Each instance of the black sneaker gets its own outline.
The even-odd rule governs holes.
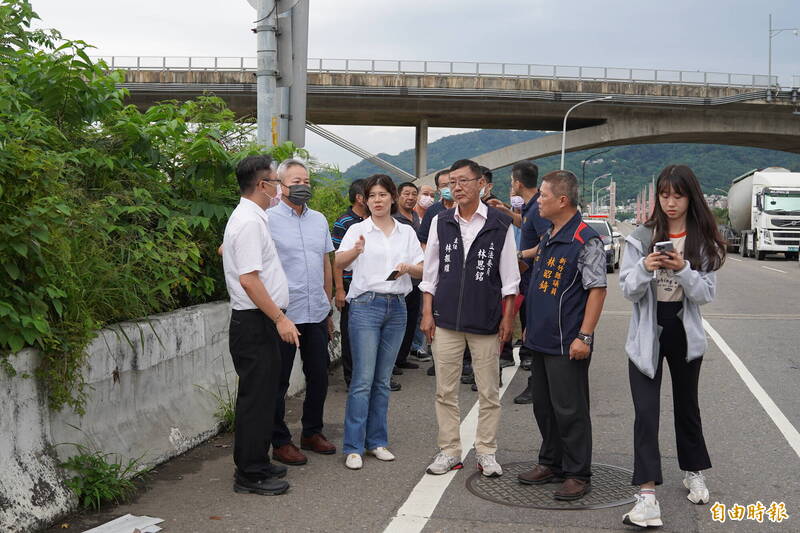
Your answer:
[[[390,391],[394,392],[399,391],[402,389],[402,385],[394,380],[390,380],[390,387],[389,385]]]
[[[470,373],[471,374],[462,374],[460,380],[462,384],[474,384],[475,382],[474,374]]]
[[[288,491],[290,484],[286,481],[275,478],[267,478],[257,481],[246,480],[238,476],[234,482],[233,487],[234,492],[239,493],[247,493],[263,495],[281,495]]]
[[[418,369],[419,365],[418,364],[407,361],[403,362],[396,365],[397,368],[406,369]]]
[[[288,469],[286,466],[280,465],[273,463],[269,463],[269,477],[274,478],[282,478],[286,476]],[[234,480],[242,480],[247,481],[247,478],[243,476],[239,473],[238,469],[235,469],[234,474]]]
[[[515,361],[502,358],[499,360],[500,368],[504,368],[514,366],[514,362]]]
[[[526,386],[522,393],[515,397],[513,401],[516,404],[529,404],[533,403],[532,394],[532,390],[530,386]]]
[[[532,361],[532,359],[527,357],[523,357],[525,358],[521,358],[520,366],[523,370],[528,371],[531,369]]]
[[[392,371],[392,375],[403,375],[403,372],[398,366],[394,366]]]

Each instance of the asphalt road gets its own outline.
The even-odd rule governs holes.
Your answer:
[[[672,532],[741,531],[800,531],[800,443],[796,452],[789,443],[800,427],[800,306],[800,265],[780,260],[757,261],[733,256],[719,274],[717,299],[703,309],[706,320],[738,358],[768,399],[759,401],[718,345],[710,339],[701,374],[701,405],[706,438],[714,467],[706,473],[712,504],[717,501],[726,505],[783,502],[790,518],[781,523],[726,520],[724,524],[712,521],[710,505],[694,506],[687,500],[676,458],[668,371],[663,378],[661,448],[665,484],[657,489],[665,526],[660,530]],[[67,521],[74,532],[128,513],[161,517],[166,532],[313,531],[383,531],[402,508],[413,513],[433,504],[428,496],[417,487],[435,450],[434,380],[424,374],[425,364],[421,370],[408,370],[399,378],[404,389],[392,395],[390,411],[391,447],[398,460],[386,464],[367,457],[363,471],[347,471],[340,456],[311,456],[308,465],[289,468],[290,493],[276,498],[234,494],[231,489],[232,462],[229,436],[221,436],[160,467],[149,484],[133,502]],[[506,506],[482,500],[465,489],[466,478],[475,472],[474,451],[446,488],[433,511],[415,518],[416,531],[434,532],[479,531],[632,531],[620,521],[629,506],[583,511],[549,511]],[[590,371],[594,436],[594,461],[631,469],[633,415],[623,346],[631,305],[620,296],[617,273],[609,276],[610,287]],[[518,371],[504,394],[498,456],[500,463],[535,460],[540,438],[529,405],[514,405],[512,399],[524,388],[528,373]],[[328,438],[341,445],[345,393],[339,368],[332,378],[326,412]],[[783,434],[761,402],[770,400],[786,420]],[[465,417],[477,399],[465,384],[461,389],[461,407]],[[292,428],[299,433],[299,400],[289,403]]]

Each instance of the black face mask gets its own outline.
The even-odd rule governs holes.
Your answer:
[[[292,185],[288,187],[289,189],[289,193],[287,197],[290,202],[296,205],[305,205],[311,198],[313,196],[309,185]]]

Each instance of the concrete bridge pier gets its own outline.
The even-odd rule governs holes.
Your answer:
[[[428,134],[428,123],[427,119],[421,119],[415,128],[415,173],[418,178],[427,175],[427,156]]]

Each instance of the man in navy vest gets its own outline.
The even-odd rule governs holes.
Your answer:
[[[432,222],[427,240],[423,277],[420,289],[423,293],[423,314],[421,329],[432,342],[437,384],[435,407],[439,429],[438,442],[440,451],[426,471],[431,474],[443,474],[453,469],[461,468],[460,415],[458,404],[458,389],[465,346],[469,345],[479,396],[479,417],[475,441],[478,466],[485,476],[496,477],[503,473],[495,458],[497,429],[500,416],[498,356],[501,344],[509,339],[513,330],[513,306],[520,279],[516,256],[516,246],[510,217],[480,201],[480,190],[487,185],[479,166],[471,160],[458,160],[450,169],[449,182],[457,207],[439,213]]]
[[[583,221],[577,209],[579,198],[577,179],[570,171],[552,171],[543,177],[538,200],[540,215],[551,222],[552,226],[541,239],[526,297],[527,315],[525,346],[533,351],[532,370],[533,412],[542,437],[537,467],[517,476],[522,484],[541,484],[564,481],[554,493],[554,499],[568,501],[580,499],[590,491],[592,443],[589,398],[588,371],[595,329],[601,313],[606,292],[605,255],[600,236]]]

